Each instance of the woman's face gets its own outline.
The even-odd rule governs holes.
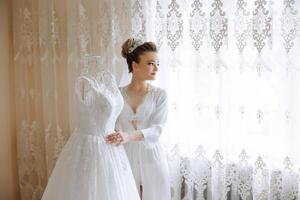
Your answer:
[[[157,71],[158,69],[158,64],[159,66],[157,54],[156,52],[145,52],[144,54],[140,55],[140,62],[138,63],[134,62],[132,63],[133,69],[133,73],[138,79],[143,80],[155,80]]]

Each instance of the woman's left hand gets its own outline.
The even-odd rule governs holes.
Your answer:
[[[128,133],[124,132],[115,132],[117,133],[113,133],[106,136],[105,138],[108,143],[117,145],[124,144],[130,141],[130,135]]]

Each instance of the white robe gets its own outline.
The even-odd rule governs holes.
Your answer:
[[[135,113],[126,101],[126,92],[128,85],[120,89],[125,101],[123,109],[117,121],[116,128],[117,131],[122,131],[131,134],[136,131],[132,123],[132,120],[138,120],[137,130],[141,131],[144,136],[144,140],[139,142],[129,142],[124,145],[134,176],[139,191],[141,184],[143,187],[143,200],[170,200],[171,198],[170,185],[168,167],[166,156],[160,144],[159,139],[160,136],[167,118],[167,96],[165,91],[157,87],[151,86],[149,91],[146,95],[143,102],[138,107]]]

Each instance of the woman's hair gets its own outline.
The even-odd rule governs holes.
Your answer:
[[[128,66],[129,73],[133,72],[132,71],[132,63],[133,61],[137,63],[141,62],[140,61],[140,55],[144,54],[146,52],[157,52],[157,48],[154,42],[144,42],[144,43],[137,39],[131,38],[125,41],[122,46],[122,56],[126,59]]]

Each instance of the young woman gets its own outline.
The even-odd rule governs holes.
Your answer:
[[[118,118],[116,125],[117,132],[106,137],[107,142],[114,144],[124,144],[125,149],[127,154],[140,195],[142,200],[167,200],[171,199],[168,167],[165,155],[159,141],[167,116],[167,96],[165,90],[153,86],[148,83],[149,80],[154,80],[158,71],[158,65],[157,49],[155,44],[151,42],[144,42],[134,39],[129,39],[122,45],[122,55],[127,61],[129,72],[133,74],[130,84],[120,89],[124,99],[124,106],[122,111]]]

